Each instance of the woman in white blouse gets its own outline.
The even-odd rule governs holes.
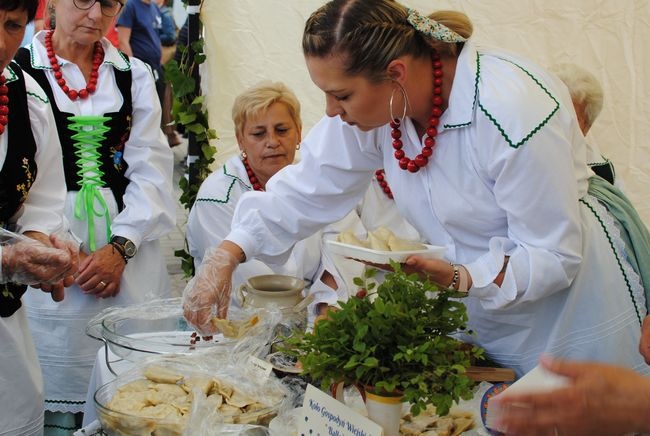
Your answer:
[[[0,241],[0,435],[40,436],[43,432],[43,382],[36,352],[29,329],[25,307],[21,302],[27,289],[26,283],[41,283],[41,289],[52,291],[51,296],[42,294],[48,299],[59,301],[64,297],[62,276],[70,284],[77,265],[77,254],[72,250],[67,250],[62,240],[50,239],[50,235],[63,229],[62,215],[65,198],[65,186],[59,141],[53,128],[54,119],[45,94],[35,81],[11,61],[22,41],[25,27],[35,16],[38,0],[0,3],[0,227],[33,239],[11,240],[3,236]],[[31,293],[42,293],[36,290]]]
[[[220,244],[231,229],[230,225],[235,208],[243,194],[252,191],[263,192],[270,178],[285,167],[292,164],[301,139],[300,105],[296,97],[282,82],[263,82],[246,90],[237,97],[233,105],[232,114],[237,140],[241,154],[230,158],[223,166],[212,173],[202,184],[188,218],[187,239],[190,253],[198,271],[208,250]],[[285,261],[274,264],[268,264],[256,259],[241,265],[234,271],[233,284],[236,288],[252,276],[267,274],[281,274],[299,277],[306,281],[309,291],[315,298],[309,309],[310,319],[338,301],[337,290],[344,295],[346,287],[333,262],[324,249],[322,241],[322,232],[318,232],[296,243]],[[240,302],[233,296],[230,303],[237,306]]]
[[[82,242],[82,252],[75,284],[66,290],[65,302],[57,305],[33,292],[25,301],[45,380],[45,403],[47,411],[76,414],[83,411],[88,384],[99,343],[85,335],[86,322],[103,309],[113,305],[127,305],[170,295],[170,282],[158,239],[174,227],[176,210],[172,194],[173,155],[160,128],[161,113],[151,70],[139,60],[127,57],[115,49],[104,36],[124,4],[121,0],[67,0],[52,2],[57,18],[56,29],[38,32],[29,47],[20,51],[16,59],[42,86],[52,106],[62,150],[67,190],[65,213],[73,234]],[[59,427],[76,428],[80,423],[78,414],[77,422],[57,420],[50,421]],[[62,417],[47,413],[46,426],[51,417]]]
[[[326,95],[326,115],[307,135],[302,162],[278,174],[267,186],[267,192],[243,195],[234,216],[232,230],[215,252],[238,263],[254,257],[270,260],[284,252],[295,240],[344,215],[358,203],[376,169],[383,168],[399,210],[429,244],[445,246],[447,260],[427,260],[414,256],[407,260],[408,267],[425,272],[434,282],[469,293],[465,301],[473,334],[465,339],[485,348],[489,358],[521,375],[535,366],[542,352],[561,357],[616,362],[640,372],[650,372],[638,351],[641,321],[646,313],[644,288],[639,276],[627,261],[627,250],[605,205],[587,192],[590,184],[583,136],[576,121],[569,94],[559,80],[529,60],[501,50],[480,46],[471,39],[472,25],[464,14],[447,12],[430,19],[391,0],[355,1],[337,0],[325,4],[308,19],[303,37],[303,50],[312,80]],[[204,327],[211,304],[219,306],[219,292],[228,292],[232,265],[223,263],[217,268],[220,280],[216,291],[207,289],[200,276],[186,293],[185,314],[193,324]],[[227,308],[217,307],[223,317]]]

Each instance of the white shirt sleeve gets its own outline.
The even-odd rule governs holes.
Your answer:
[[[173,153],[168,145],[160,126],[161,110],[152,75],[149,69],[139,60],[132,58],[132,97],[133,109],[132,128],[129,139],[124,148],[124,159],[128,165],[126,176],[129,180],[123,199],[125,207],[115,218],[111,225],[112,233],[130,239],[137,245],[146,240],[156,240],[172,229],[176,221],[176,206],[172,195],[173,163]]]
[[[473,164],[493,185],[494,200],[504,212],[507,225],[507,237],[496,236],[489,239],[488,252],[466,265],[474,284],[469,294],[479,298],[484,308],[491,309],[537,300],[569,287],[578,271],[582,256],[582,237],[579,199],[583,194],[581,185],[577,180],[572,140],[580,140],[579,131],[575,129],[575,138],[567,137],[567,114],[561,110],[552,116],[522,145],[515,147],[505,142],[502,132],[495,128],[481,128],[482,124],[492,123],[488,116],[477,116],[476,123],[482,139],[474,143],[472,156]],[[502,268],[505,255],[510,256],[504,281],[500,287],[491,283]],[[516,117],[500,118],[517,122]],[[507,132],[509,126],[502,126]]]
[[[302,143],[303,156],[300,163],[286,167],[279,172],[266,184],[267,192],[251,192],[244,195],[237,205],[231,231],[226,238],[240,246],[248,258],[257,257],[270,261],[281,256],[297,241],[311,235],[326,225],[342,218],[356,206],[367,188],[374,171],[381,166],[382,158],[373,133],[364,133],[343,123],[339,117],[322,119],[310,132]]]
[[[28,74],[24,74],[26,86],[28,94],[27,98],[29,114],[32,131],[37,147],[35,158],[37,169],[37,175],[30,189],[29,194],[20,211],[16,224],[16,230],[20,233],[27,231],[37,231],[48,234],[65,229],[62,218],[66,193],[61,147],[56,130],[56,126],[49,103],[42,89]],[[2,141],[6,141],[8,130],[2,137]]]

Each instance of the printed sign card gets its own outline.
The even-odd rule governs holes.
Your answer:
[[[273,368],[272,364],[266,361],[260,359],[252,355],[250,355],[247,363],[249,368],[260,380],[264,381],[268,378],[271,373]]]
[[[299,436],[383,436],[383,429],[379,425],[365,417],[310,384],[306,388],[302,410],[303,414],[299,419],[297,427]]]

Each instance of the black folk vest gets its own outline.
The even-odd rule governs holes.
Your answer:
[[[123,97],[123,103],[119,111],[103,114],[94,114],[111,118],[105,124],[109,129],[98,151],[102,155],[99,159],[100,169],[104,174],[101,178],[111,190],[117,202],[119,211],[124,208],[123,197],[129,181],[125,175],[128,166],[123,159],[124,148],[130,134],[133,109],[131,88],[132,82],[132,74],[131,70],[122,71],[114,68],[115,77],[117,86]],[[56,103],[53,92],[44,70],[32,67],[30,58],[31,54],[27,48],[20,48],[15,59],[41,86],[50,100],[62,149],[65,178],[68,191],[75,191],[80,189],[82,180],[76,160],[74,141],[72,137],[74,132],[68,128],[72,122],[67,119],[75,114],[62,112]],[[98,87],[107,85],[98,82]]]
[[[27,99],[27,95],[23,73],[15,63],[11,67],[18,79],[8,83],[9,112],[7,129],[3,134],[8,135],[7,142],[7,150],[3,166],[0,170],[0,223],[2,227],[10,229],[9,220],[20,208],[28,196],[29,191],[37,176],[37,168],[35,160],[36,146],[31,127]],[[21,297],[26,290],[27,286],[13,283],[0,284],[0,317],[9,317],[21,307]]]

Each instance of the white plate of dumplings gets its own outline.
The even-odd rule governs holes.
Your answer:
[[[416,241],[405,240],[398,237],[389,229],[381,227],[373,231],[370,231],[365,239],[356,235],[349,231],[342,232],[334,239],[325,240],[332,253],[364,262],[380,264],[388,264],[390,260],[402,263],[411,255],[418,255],[428,258],[443,258],[446,248],[441,246],[426,245]]]

